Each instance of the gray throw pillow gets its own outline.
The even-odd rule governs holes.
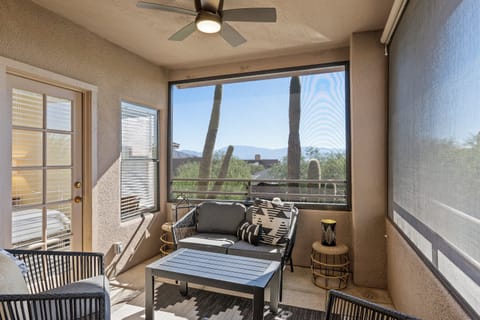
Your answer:
[[[239,203],[206,202],[199,205],[197,209],[197,232],[229,234],[236,235],[237,227],[245,218],[245,213],[246,209],[244,205]]]

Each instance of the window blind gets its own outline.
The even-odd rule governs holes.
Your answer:
[[[122,139],[121,162],[121,219],[124,220],[139,215],[144,212],[150,212],[158,210],[158,202],[157,198],[158,190],[158,111],[153,109],[124,102],[122,102],[121,107]]]

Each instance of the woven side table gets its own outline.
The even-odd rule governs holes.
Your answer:
[[[161,227],[161,228],[163,232],[161,236],[160,235],[160,239],[162,243],[160,247],[160,251],[163,256],[167,255],[173,251],[174,246],[172,234],[172,228],[173,222],[165,222]]]
[[[313,283],[317,286],[328,290],[336,288],[341,289],[346,288],[347,286],[349,275],[349,267],[350,263],[349,256],[349,248],[344,244],[338,244],[335,246],[323,246],[320,241],[317,241],[312,244],[311,261],[311,267],[313,279]]]

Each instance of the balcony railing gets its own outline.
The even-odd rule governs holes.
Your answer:
[[[177,196],[184,195],[193,200],[217,199],[228,200],[251,200],[257,198],[270,199],[278,197],[285,201],[290,201],[301,204],[321,204],[326,206],[341,207],[346,207],[348,203],[347,181],[334,179],[313,180],[303,179],[245,179],[223,178],[225,179],[211,178],[202,179],[196,178],[175,178],[171,180],[170,195],[171,199],[175,199]]]

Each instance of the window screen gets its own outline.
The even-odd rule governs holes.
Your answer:
[[[448,0],[429,1],[411,0],[395,34],[390,49],[390,117],[391,219],[418,250],[441,280],[455,292],[458,299],[473,315],[480,316],[480,120],[480,61],[478,53],[480,49],[480,8],[477,0],[452,1]]]
[[[280,70],[259,74],[239,75],[204,81],[186,81],[171,83],[170,128],[170,200],[185,194],[191,199],[249,200],[256,198],[271,199],[275,197],[294,202],[302,207],[319,207],[333,209],[345,209],[349,207],[349,174],[348,95],[347,91],[348,69],[346,64],[291,70]]]

